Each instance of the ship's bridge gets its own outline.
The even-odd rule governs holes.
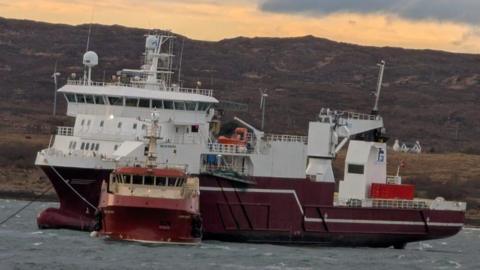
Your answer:
[[[169,87],[162,90],[156,90],[136,87],[136,85],[131,84],[109,83],[103,83],[91,82],[87,85],[82,81],[69,80],[58,92],[63,93],[68,103],[67,115],[75,117],[80,114],[101,115],[111,115],[115,117],[133,117],[148,118],[153,108],[162,112],[161,115],[165,121],[170,120],[181,122],[197,122],[205,117],[211,107],[219,101],[212,96],[212,90],[206,89],[186,88],[175,86]]]

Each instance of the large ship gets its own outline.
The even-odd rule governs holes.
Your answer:
[[[439,198],[435,200],[415,199],[404,194],[408,188],[401,184],[401,177],[386,175],[386,148],[383,121],[376,107],[371,114],[365,114],[321,109],[317,120],[309,123],[308,137],[267,133],[240,119],[235,118],[241,127],[230,137],[218,137],[219,122],[214,108],[218,102],[210,89],[185,88],[173,83],[173,49],[174,36],[167,32],[161,34],[148,35],[146,39],[144,65],[138,70],[124,69],[121,76],[109,83],[91,81],[91,70],[99,62],[95,52],[87,52],[84,56],[85,74],[81,80],[69,80],[58,92],[64,95],[68,103],[67,115],[76,118],[74,127],[60,127],[51,144],[37,154],[36,163],[46,174],[56,190],[61,208],[48,208],[38,215],[37,221],[40,228],[67,228],[90,230],[93,224],[102,181],[118,166],[128,166],[145,160],[147,155],[143,136],[147,127],[140,119],[146,119],[153,110],[158,110],[161,142],[158,146],[159,162],[165,164],[188,164],[188,173],[200,178],[200,209],[203,220],[204,238],[230,241],[316,244],[385,247],[389,246],[402,247],[408,242],[447,237],[455,234],[463,228],[466,204],[462,202],[450,202]],[[339,181],[337,191],[331,162],[340,150],[348,144],[344,179]],[[376,104],[380,93],[381,79],[379,79]]]

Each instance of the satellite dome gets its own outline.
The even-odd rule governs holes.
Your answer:
[[[97,65],[98,65],[98,56],[95,52],[91,51],[87,51],[83,56],[83,64],[89,67],[93,67]]]
[[[155,49],[158,45],[158,37],[154,35],[148,35],[148,37],[146,39],[146,49]]]

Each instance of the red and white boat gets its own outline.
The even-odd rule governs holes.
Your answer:
[[[433,200],[411,199],[411,187],[400,186],[400,178],[386,176],[386,149],[383,119],[378,113],[381,79],[376,93],[377,101],[373,113],[365,114],[322,109],[317,119],[309,123],[308,137],[266,133],[239,119],[240,128],[230,137],[218,137],[219,120],[213,107],[219,101],[213,97],[213,90],[194,88],[184,88],[172,83],[173,73],[173,36],[169,33],[147,36],[145,48],[145,60],[140,70],[125,69],[120,77],[109,83],[91,81],[90,75],[81,80],[70,80],[59,90],[68,102],[67,115],[75,117],[75,125],[71,127],[60,127],[51,145],[38,153],[36,163],[46,174],[54,186],[60,201],[60,208],[49,208],[40,213],[36,223],[43,228],[68,228],[90,230],[95,221],[95,205],[99,204],[102,182],[118,167],[128,167],[147,161],[149,154],[145,149],[143,118],[148,118],[152,111],[157,109],[159,121],[159,136],[163,142],[157,146],[158,162],[164,164],[187,164],[187,174],[200,178],[200,211],[202,215],[204,239],[233,241],[365,246],[389,246],[402,247],[408,242],[440,238],[454,235],[463,228],[466,204],[462,202],[449,202],[440,198]],[[123,174],[118,171],[103,193],[107,203],[132,203],[134,196],[128,195],[128,187],[136,184],[118,181],[116,177]],[[344,179],[335,179],[331,162],[346,144],[348,148]],[[149,202],[158,199],[144,197],[149,188],[143,183],[134,188],[142,195],[136,201]],[[85,63],[89,72],[98,59],[86,59]],[[109,229],[108,213],[105,214],[106,230]],[[128,220],[129,226],[135,226],[135,220]],[[87,53],[86,58],[92,57],[93,53]]]
[[[189,177],[181,170],[169,168],[161,168],[123,167],[112,172],[110,180],[102,185],[99,208],[100,213],[98,218],[100,223],[99,234],[115,240],[125,240],[149,243],[199,244],[201,240],[202,232],[202,224],[199,209],[199,193],[198,178]]]
[[[143,167],[121,167],[111,172],[109,181],[103,181],[97,215],[97,229],[99,234],[115,240],[124,240],[150,243],[198,244],[201,240],[202,232],[202,223],[199,210],[199,181],[197,177],[190,177],[186,174],[185,167],[174,167],[170,166],[158,167],[156,163],[157,133],[157,121],[153,119],[151,128],[148,132],[149,146],[147,164]]]

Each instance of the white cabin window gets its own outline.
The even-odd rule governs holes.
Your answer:
[[[87,142],[85,146],[85,150],[88,150],[90,146],[90,143]]]
[[[82,118],[81,125],[82,126],[84,126],[85,122],[84,118],[83,120]]]
[[[99,151],[99,145],[98,142],[95,146],[95,151]]]
[[[125,105],[131,107],[137,107],[138,105],[138,99],[134,98],[126,98],[125,101]]]
[[[163,101],[161,100],[152,100],[152,108],[161,109],[163,109]]]
[[[66,93],[65,96],[68,102],[70,102],[75,103],[76,101],[75,95],[70,93]]]
[[[95,148],[95,145],[97,144],[93,143],[92,142],[90,149],[92,152]]]
[[[145,130],[146,129],[146,125],[144,124],[142,124],[142,130]]]
[[[85,103],[85,99],[84,95],[80,94],[75,94],[77,102],[80,103]]]
[[[353,164],[348,164],[348,173],[355,174],[364,174],[364,167],[363,165]]]
[[[210,103],[200,102],[199,101],[198,108],[197,110],[200,111],[207,111],[210,107],[211,104]]]
[[[91,120],[88,120],[87,122],[87,126],[90,126],[91,122]]]
[[[119,146],[118,145],[114,145],[114,151],[116,151],[117,150]]]
[[[137,129],[137,123],[134,123],[133,125],[133,129]]]
[[[76,141],[74,141],[72,145],[72,149],[75,150],[76,148]]]
[[[85,99],[86,103],[90,104],[94,104],[94,100],[93,96],[89,95],[85,95]]]
[[[82,142],[80,149],[83,150],[85,149],[85,142]]]
[[[119,106],[123,106],[123,97],[115,97],[109,96],[108,99],[110,105]]]
[[[117,127],[118,128],[120,129],[122,126],[122,122],[118,122]]]
[[[186,110],[191,111],[195,111],[197,106],[197,103],[195,102],[185,102],[186,106]]]
[[[165,100],[163,101],[164,109],[170,110],[173,110],[174,108],[173,101]]]
[[[104,121],[103,120],[99,122],[101,123],[99,124],[101,128],[102,127],[104,126]]]
[[[95,104],[105,104],[105,101],[103,96],[94,96]]]
[[[175,104],[175,110],[185,110],[185,102],[181,101],[176,101]]]
[[[148,99],[139,99],[139,103],[138,103],[139,105],[137,106],[144,108],[150,108],[150,100]]]

